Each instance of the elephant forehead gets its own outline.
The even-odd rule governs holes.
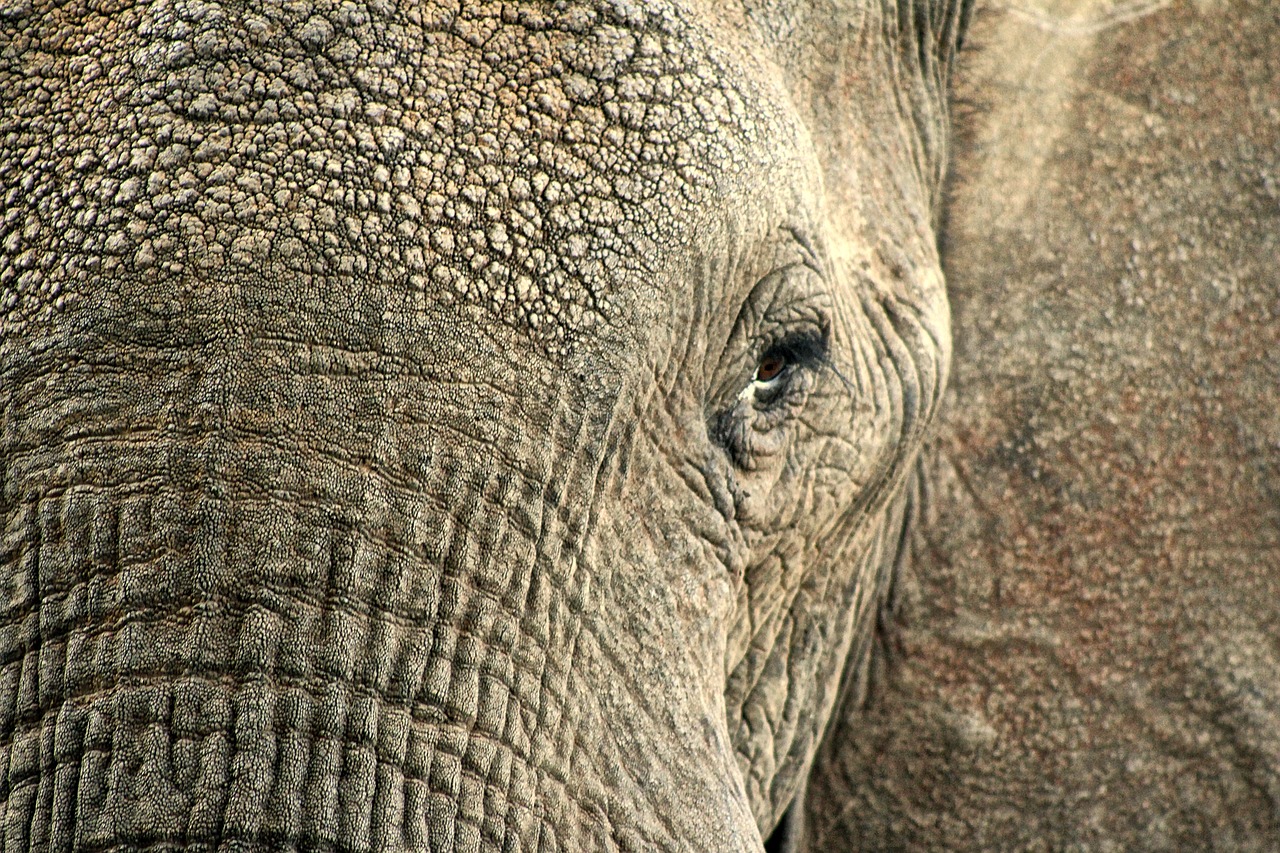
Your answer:
[[[793,184],[795,120],[767,76],[735,42],[734,27],[660,5],[495,4],[491,7],[336,3],[240,4],[179,1],[123,8],[104,18],[72,5],[32,9],[2,23],[11,46],[0,68],[0,87],[15,99],[3,118],[8,137],[0,158],[29,164],[0,174],[24,221],[10,223],[4,273],[13,286],[11,314],[30,315],[79,294],[47,283],[83,280],[85,271],[153,271],[216,281],[224,268],[262,268],[334,277],[345,286],[402,286],[490,309],[506,321],[554,345],[617,310],[622,279],[651,280],[708,210],[726,215],[728,199]],[[26,249],[38,250],[40,263],[17,264]]]

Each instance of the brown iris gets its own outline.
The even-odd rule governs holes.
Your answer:
[[[764,355],[757,368],[755,379],[761,382],[769,382],[781,374],[788,364],[785,356],[777,353],[772,353]]]

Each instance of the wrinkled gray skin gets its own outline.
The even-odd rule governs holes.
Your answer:
[[[358,0],[274,3],[0,1],[0,501],[1,849],[554,850],[757,850],[797,791],[837,696],[841,670],[863,660],[901,521],[903,487],[948,372],[949,322],[933,232],[946,153],[946,81],[963,11],[950,0],[779,3],[409,4]]]
[[[977,109],[954,148],[957,185],[950,201],[944,258],[954,313],[955,367],[935,442],[925,457],[908,560],[895,584],[896,622],[866,705],[852,701],[834,724],[808,789],[809,840],[814,850],[1280,850],[1280,52],[1280,8],[1271,0],[1153,3],[1019,1],[1014,11],[979,16],[968,37],[978,50],[961,63],[957,92]]]

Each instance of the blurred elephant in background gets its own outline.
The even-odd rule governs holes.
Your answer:
[[[1269,2],[1063,2],[1016,0],[976,17],[956,96],[973,105],[956,144],[943,254],[953,308],[954,368],[936,439],[924,456],[908,543],[869,688],[838,712],[808,788],[808,846],[823,850],[1280,850],[1280,50],[1280,8]]]

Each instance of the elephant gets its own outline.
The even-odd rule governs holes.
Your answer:
[[[0,0],[0,507],[0,730],[3,851],[760,850],[795,837],[789,820],[831,715],[867,667],[909,514],[911,478],[949,373],[950,317],[937,246],[950,131],[949,81],[971,12],[970,0],[532,0],[518,4],[380,0]]]
[[[806,788],[807,843],[812,850],[1280,850],[1280,237],[1280,12],[1270,2],[1060,2],[1019,0],[976,17],[956,85],[957,100],[972,105],[958,127],[942,241],[953,315],[954,367],[937,433],[922,456],[912,524],[865,689],[837,712]]]

